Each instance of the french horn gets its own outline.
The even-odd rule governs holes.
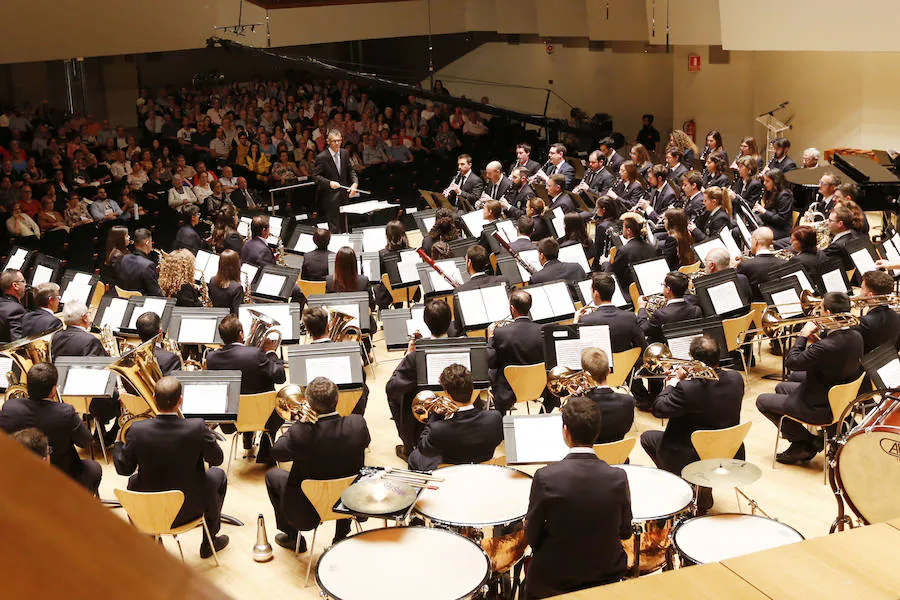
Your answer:
[[[426,424],[432,414],[441,415],[444,419],[452,415],[456,412],[458,407],[448,396],[427,390],[423,390],[416,394],[412,402],[412,412],[417,421]]]

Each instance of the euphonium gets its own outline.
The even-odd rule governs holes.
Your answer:
[[[329,310],[329,318],[326,330],[329,338],[334,342],[348,342],[346,341],[360,342],[362,333],[360,327],[349,324],[355,319],[351,315],[335,310]]]
[[[438,414],[445,418],[454,414],[457,410],[457,406],[450,398],[445,395],[436,393],[428,390],[423,390],[416,394],[412,402],[412,413],[417,420],[422,423],[426,423],[432,414]]]
[[[120,375],[134,390],[140,396],[149,404],[155,415],[158,411],[155,401],[155,386],[162,377],[161,370],[155,356],[155,346],[161,334],[141,344],[120,357],[105,368]]]
[[[642,369],[646,374],[640,376],[647,378],[667,378],[673,375],[676,370],[685,370],[688,379],[718,380],[718,376],[713,368],[698,360],[673,358],[671,351],[666,344],[657,342],[649,345],[644,352]]]
[[[562,366],[557,366],[550,370],[547,377],[547,388],[553,395],[562,398],[574,395],[584,395],[599,384],[584,370],[575,370]]]
[[[655,311],[661,308],[666,305],[666,300],[663,294],[652,294],[644,297],[646,304],[645,308],[648,315],[652,315]]]
[[[274,349],[276,350],[280,344],[282,339],[282,333],[276,329],[280,324],[278,321],[270,317],[259,311],[250,309],[248,311],[252,319],[248,335],[246,339],[245,345],[263,348],[269,339],[278,339]]]
[[[286,421],[298,421],[309,423],[317,423],[318,415],[310,406],[305,396],[305,390],[301,386],[294,384],[290,384],[280,389],[276,396],[276,411],[278,415]]]
[[[50,341],[54,333],[62,329],[61,325],[38,334],[17,340],[0,346],[0,355],[11,358],[18,367],[20,372],[20,376],[13,375],[14,371],[10,370],[7,375],[9,385],[5,394],[6,399],[18,397],[27,397],[26,381],[28,372],[34,364],[42,362],[51,362],[50,349]]]

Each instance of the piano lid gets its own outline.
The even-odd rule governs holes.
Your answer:
[[[843,171],[859,184],[883,184],[900,183],[900,179],[884,167],[873,160],[864,156],[835,154],[833,158],[834,165]]]
[[[834,166],[826,164],[827,165],[810,168],[800,168],[789,171],[785,174],[785,180],[792,184],[802,186],[818,187],[818,183],[822,175],[826,173],[830,173],[843,179],[847,176]]]

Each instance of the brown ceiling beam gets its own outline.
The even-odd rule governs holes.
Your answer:
[[[393,2],[397,0],[248,0],[253,4],[265,9],[270,10],[292,8],[317,7],[337,5],[360,4],[380,3]]]

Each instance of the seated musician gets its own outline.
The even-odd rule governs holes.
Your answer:
[[[134,253],[124,255],[115,267],[116,277],[119,287],[133,291],[138,291],[145,296],[164,296],[159,285],[156,264],[148,256],[153,250],[153,240],[149,229],[142,228],[135,231],[133,237]]]
[[[559,239],[560,248],[575,245],[581,245],[589,265],[593,264],[597,257],[596,252],[596,246],[589,236],[587,229],[586,220],[590,218],[590,213],[570,213],[565,215],[564,220],[564,236]]]
[[[314,344],[319,343],[333,343],[328,333],[329,314],[327,310],[321,307],[308,307],[304,309],[302,316],[302,321],[310,338],[310,343]],[[369,389],[366,383],[366,372],[364,368],[362,371],[363,377],[362,394],[353,411],[353,414],[364,415],[369,395]]]
[[[201,249],[206,247],[201,237],[197,232],[195,228],[200,222],[200,211],[198,207],[194,205],[190,205],[185,207],[181,214],[181,225],[176,234],[172,249],[186,249],[195,255]]]
[[[325,281],[329,271],[328,267],[329,257],[335,254],[327,248],[331,238],[331,234],[328,229],[318,228],[313,234],[313,242],[317,249],[304,253],[301,278],[306,281]]]
[[[537,171],[541,169],[541,165],[530,157],[531,147],[528,143],[520,143],[516,145],[516,161],[513,166],[513,172],[517,168],[521,168],[525,170],[526,177],[537,173]]]
[[[784,172],[778,169],[771,169],[763,175],[763,184],[764,190],[760,201],[752,207],[752,211],[757,214],[757,219],[763,224],[771,228],[775,239],[780,240],[788,237],[793,223],[793,214],[794,200],[792,192],[785,185]]]
[[[586,398],[573,397],[562,407],[563,437],[570,451],[563,460],[539,469],[534,475],[525,523],[525,533],[533,554],[525,580],[525,600],[543,598],[618,581],[626,574],[627,558],[621,541],[633,535],[631,497],[627,477],[624,471],[610,466],[596,456],[592,447],[601,429],[601,413],[596,403]]]
[[[698,306],[685,302],[684,297],[689,287],[689,279],[686,274],[678,272],[670,272],[665,276],[663,288],[663,295],[665,299],[665,305],[654,311],[652,315],[646,310],[647,300],[643,296],[638,299],[639,310],[637,315],[638,323],[645,336],[649,342],[661,342],[665,341],[662,330],[663,324],[680,322],[701,317],[703,313]]]
[[[503,211],[506,216],[511,219],[515,219],[525,216],[529,201],[535,197],[535,193],[528,181],[530,173],[528,169],[524,167],[516,167],[511,174],[511,184],[506,193],[500,200]],[[541,168],[535,162],[535,169]]]
[[[481,196],[484,189],[484,183],[480,177],[472,170],[472,157],[467,154],[460,154],[457,160],[458,172],[447,188],[447,194],[446,195],[454,207],[461,207],[459,200],[461,198],[465,199],[470,205],[474,205]]]
[[[562,262],[558,260],[560,246],[558,241],[549,236],[538,243],[538,255],[542,268],[531,277],[531,284],[543,283],[560,280],[571,283],[584,280],[587,276],[583,268],[577,263]]]
[[[212,547],[205,530],[200,548],[200,558],[210,558],[213,546],[218,553],[228,545],[228,535],[219,535],[221,512],[227,489],[226,473],[217,466],[222,464],[224,455],[213,433],[201,418],[183,418],[179,411],[182,403],[182,385],[176,378],[170,376],[161,378],[155,385],[155,402],[160,413],[155,417],[133,423],[128,430],[124,441],[118,440],[115,445],[114,460],[116,471],[119,475],[129,477],[127,489],[139,492],[152,492],[179,490],[184,493],[184,502],[172,525],[176,527],[203,516],[212,539]],[[211,468],[204,468],[207,462]]]
[[[179,249],[170,253],[161,259],[159,273],[159,285],[163,295],[176,299],[176,307],[203,307],[200,291],[195,285],[195,257],[188,249]]]
[[[567,177],[561,173],[556,173],[549,176],[546,182],[547,192],[550,202],[545,212],[551,212],[558,207],[566,214],[576,211],[574,203],[566,190],[566,183]]]
[[[616,253],[611,261],[603,265],[603,270],[614,274],[623,289],[627,290],[633,281],[632,271],[630,267],[632,263],[656,257],[658,252],[655,243],[647,240],[643,223],[634,218],[626,217],[622,220],[622,237],[626,240],[624,245],[618,248]]]
[[[869,225],[868,220],[857,202],[860,193],[859,188],[854,182],[847,182],[837,186],[834,197],[834,206],[843,205],[847,207],[854,214],[853,223],[853,229],[860,233],[867,234],[869,230]]]
[[[141,342],[142,343],[146,342],[162,333],[160,317],[156,313],[148,311],[140,315],[136,321],[136,329]],[[159,338],[154,348],[154,354],[163,376],[169,375],[174,371],[182,369],[182,364],[181,357],[174,353],[162,348]]]
[[[540,198],[535,196],[528,201],[527,210],[526,215],[533,220],[533,230],[531,236],[531,241],[538,242],[545,238],[552,236],[550,226],[543,217],[545,209],[545,202]]]
[[[293,551],[300,536],[300,552],[306,552],[307,545],[300,532],[315,528],[319,521],[319,516],[303,492],[300,484],[307,479],[333,479],[358,474],[365,461],[365,451],[371,440],[365,419],[360,415],[341,416],[337,413],[338,389],[336,384],[324,377],[315,377],[306,388],[305,395],[311,409],[319,417],[315,423],[300,421],[294,423],[278,440],[272,450],[272,455],[280,462],[293,462],[290,472],[275,467],[266,473],[265,483],[275,514],[277,528],[281,531],[275,538],[277,545]],[[334,543],[346,537],[350,529],[350,519],[336,521]]]
[[[243,286],[244,280],[241,271],[241,262],[239,254],[233,250],[226,249],[220,255],[216,274],[211,279],[208,284],[208,294],[213,307],[220,308],[228,308],[233,315],[237,315],[241,304],[243,303],[246,292]],[[248,278],[247,283],[250,283]]]
[[[864,353],[870,352],[882,345],[888,345],[900,350],[900,315],[885,302],[872,307],[861,317],[858,326],[851,327],[862,335],[864,343]],[[863,299],[888,295],[893,292],[894,282],[891,275],[883,271],[869,271],[863,275],[859,297]]]
[[[832,236],[831,242],[822,252],[823,260],[835,258],[840,260],[846,272],[856,267],[846,247],[847,243],[858,238],[862,235],[854,226],[854,214],[846,207],[837,205],[827,217],[828,228]],[[857,274],[854,274],[854,283],[857,283]]]
[[[613,187],[614,182],[612,174],[605,168],[607,159],[599,150],[595,150],[589,154],[588,163],[588,167],[585,171],[582,181],[573,189],[573,193],[581,193],[586,191],[590,191],[598,195],[603,195]],[[583,193],[583,197],[587,200],[587,195]]]
[[[752,207],[760,201],[763,193],[763,187],[759,177],[757,176],[759,168],[759,160],[753,156],[741,156],[736,160],[738,175],[730,188],[736,196],[740,196],[748,206]]]
[[[25,313],[22,318],[22,336],[27,337],[36,335],[48,330],[60,327],[63,322],[53,314],[59,310],[60,296],[60,290],[59,285],[51,282],[45,282],[33,287],[33,296],[36,309]]]
[[[861,371],[860,362],[864,348],[864,340],[860,332],[851,328],[832,330],[820,339],[817,334],[817,325],[811,321],[801,329],[795,342],[785,358],[785,367],[792,371],[805,371],[802,381],[789,381],[778,383],[774,393],[760,394],[756,404],[759,411],[777,426],[783,414],[795,417],[807,423],[829,423],[833,417],[827,395],[832,386],[852,381],[858,377]],[[822,450],[822,443],[806,427],[790,419],[785,419],[781,430],[783,437],[792,443],[787,450],[777,455],[778,462],[785,464],[794,464],[811,460]],[[823,299],[823,315],[850,313],[850,301],[846,294],[839,292],[826,293]]]
[[[0,412],[0,430],[10,434],[26,428],[35,428],[46,436],[52,449],[50,463],[97,496],[103,470],[96,461],[81,458],[74,447],[91,448],[92,437],[88,427],[70,404],[59,401],[57,385],[58,377],[57,369],[50,363],[37,363],[27,373],[27,398],[11,398],[4,403]]]
[[[103,357],[108,355],[99,338],[89,332],[91,324],[89,313],[84,303],[78,300],[70,300],[65,304],[62,315],[62,321],[66,324],[66,329],[55,333],[51,339],[51,356],[55,359],[66,356],[73,357]],[[118,397],[106,398],[98,397],[91,400],[89,409],[91,414],[102,426],[120,415],[120,406]],[[104,442],[108,445],[113,442],[119,425],[114,422],[113,427],[104,434]]]
[[[416,443],[421,432],[421,424],[413,417],[411,409],[412,401],[417,391],[417,375],[415,359],[415,337],[410,339],[406,353],[390,377],[385,387],[385,391],[392,418],[402,443],[395,448],[397,456],[406,460]],[[451,324],[452,314],[448,303],[442,299],[433,299],[426,302],[423,314],[423,319],[432,339],[443,339],[448,337],[448,330]]]
[[[665,387],[657,396],[651,407],[652,415],[668,420],[665,431],[645,431],[640,438],[642,447],[658,467],[680,476],[682,469],[690,463],[700,460],[691,441],[691,435],[698,430],[717,430],[739,425],[744,385],[742,376],[736,371],[724,370],[719,367],[720,347],[713,338],[703,335],[692,340],[689,351],[691,359],[699,361],[715,370],[718,380],[693,379],[685,370],[679,368],[669,374]],[[702,488],[698,500],[698,510],[705,513],[712,505],[712,491],[708,488]],[[742,446],[735,457],[743,459],[744,451]]]
[[[684,194],[684,200],[685,204],[683,209],[687,216],[689,222],[696,223],[704,213],[705,209],[704,202],[704,197],[702,191],[702,177],[697,171],[686,172],[681,178],[680,181],[681,188]]]
[[[495,409],[505,415],[516,402],[516,398],[505,376],[504,369],[511,365],[527,365],[540,363],[544,361],[542,326],[529,318],[532,302],[531,294],[524,290],[514,290],[509,297],[509,307],[513,322],[493,329],[488,340],[488,362]]]
[[[665,155],[665,163],[669,170],[670,176],[677,181],[679,177],[681,177],[688,173],[691,170],[682,162],[683,156],[683,152],[679,147],[670,145],[666,148]]]
[[[750,250],[753,257],[748,259],[738,258],[737,272],[744,275],[748,278],[751,288],[751,302],[763,302],[764,298],[760,290],[760,284],[770,281],[772,277],[771,272],[776,266],[780,266],[784,263],[775,256],[772,246],[774,240],[772,230],[767,227],[759,227],[751,233],[751,246]]]
[[[440,208],[435,211],[435,220],[427,235],[423,236],[421,249],[433,257],[432,246],[438,242],[448,242],[460,239],[462,235],[457,221],[455,212],[447,208]]]
[[[592,276],[592,304],[598,309],[583,315],[576,315],[576,322],[583,325],[605,325],[609,326],[611,349],[614,354],[636,347],[646,348],[647,343],[634,312],[621,309],[612,304],[612,299],[615,293],[616,283],[612,276],[608,273],[597,273]]]
[[[817,247],[817,235],[815,230],[809,226],[798,226],[793,229],[791,233],[791,248],[796,254],[789,259],[788,264],[798,264],[802,266],[810,279],[814,281],[820,277],[821,273],[822,252]]]
[[[439,378],[444,392],[451,400],[456,409],[452,415],[444,417],[433,412],[419,438],[417,446],[409,455],[409,468],[413,470],[433,470],[443,463],[455,464],[478,463],[491,459],[497,446],[503,441],[502,416],[498,411],[480,409],[473,404],[473,383],[471,373],[465,366],[454,364],[445,368]]]
[[[482,208],[485,203],[491,200],[498,201],[503,198],[512,185],[512,181],[502,173],[502,164],[498,161],[491,161],[486,165],[485,170],[486,178],[484,184],[484,189],[481,196],[473,206],[477,209]]]
[[[243,245],[240,252],[240,257],[242,262],[254,264],[260,266],[276,264],[274,255],[267,242],[270,232],[269,216],[265,215],[255,215],[251,221],[250,228],[250,237]]]
[[[631,428],[634,420],[634,414],[635,402],[632,396],[618,392],[607,384],[607,378],[610,372],[609,359],[605,352],[597,348],[589,348],[582,351],[581,358],[582,369],[588,373],[598,385],[587,392],[586,397],[597,404],[601,412],[600,431],[594,443],[607,443],[622,440]]]
[[[490,200],[483,203],[482,212],[482,217],[485,222],[485,224],[494,222],[502,218],[502,208],[500,202],[496,200]],[[492,237],[486,230],[482,230],[480,235],[478,244],[487,249],[491,248],[488,238]]]
[[[334,268],[334,275],[326,276],[326,293],[357,292],[367,292],[370,312],[375,310],[375,298],[371,287],[369,277],[359,272],[359,264],[356,252],[350,247],[344,246],[335,253]],[[370,316],[370,331],[375,332],[377,329],[373,312]]]
[[[219,349],[208,352],[206,359],[207,370],[241,370],[241,395],[262,393],[274,390],[277,383],[284,383],[286,379],[285,367],[274,351],[277,346],[277,340],[266,339],[262,347],[244,345],[244,336],[242,324],[237,316],[229,315],[219,323],[218,330],[223,346]],[[266,464],[274,464],[270,454],[270,435],[273,439],[283,421],[274,410],[264,426],[269,435],[261,435],[257,463]],[[245,449],[252,448],[254,433],[245,433],[243,439]]]
[[[731,217],[723,205],[725,192],[723,188],[711,187],[704,190],[703,199],[704,213],[699,216],[696,223],[692,223],[688,227],[696,241],[702,241],[712,237],[717,237],[723,228],[731,226]]]
[[[661,245],[661,254],[665,258],[670,269],[675,270],[683,266],[693,265],[698,262],[699,258],[693,248],[693,240],[688,228],[689,224],[685,212],[677,208],[670,208],[663,214],[663,223],[666,233]]]
[[[531,240],[534,229],[534,219],[524,215],[516,219],[515,223],[518,236],[513,240],[509,242],[510,246],[515,252],[519,253],[530,250],[536,249],[536,244]]]
[[[27,284],[23,274],[19,271],[14,269],[6,269],[0,276],[0,318],[7,326],[0,328],[0,342],[8,342],[17,340],[23,336],[22,329],[22,322],[26,311],[21,302],[27,288]]]
[[[457,287],[455,291],[460,292],[483,288],[501,283],[509,287],[509,281],[505,276],[487,274],[491,268],[488,251],[482,245],[473,245],[466,251],[466,269],[471,278]],[[464,335],[464,329],[461,318],[461,310],[457,303],[454,299],[455,317],[451,336]]]
[[[648,197],[638,201],[636,206],[644,211],[648,219],[654,222],[659,222],[662,216],[668,209],[674,207],[678,199],[674,191],[670,187],[667,179],[668,169],[663,165],[655,165],[648,171],[648,178],[649,190]]]
[[[718,247],[710,250],[704,258],[704,269],[707,274],[721,273],[732,269],[731,264],[731,257],[726,249]],[[736,273],[737,283],[738,290],[744,292],[747,297],[752,297],[752,289],[748,277],[741,273]]]
[[[773,169],[777,169],[784,173],[788,172],[797,168],[796,164],[788,154],[791,145],[790,140],[783,137],[774,138],[771,143],[773,150],[773,157],[769,162],[763,172],[766,173]]]

